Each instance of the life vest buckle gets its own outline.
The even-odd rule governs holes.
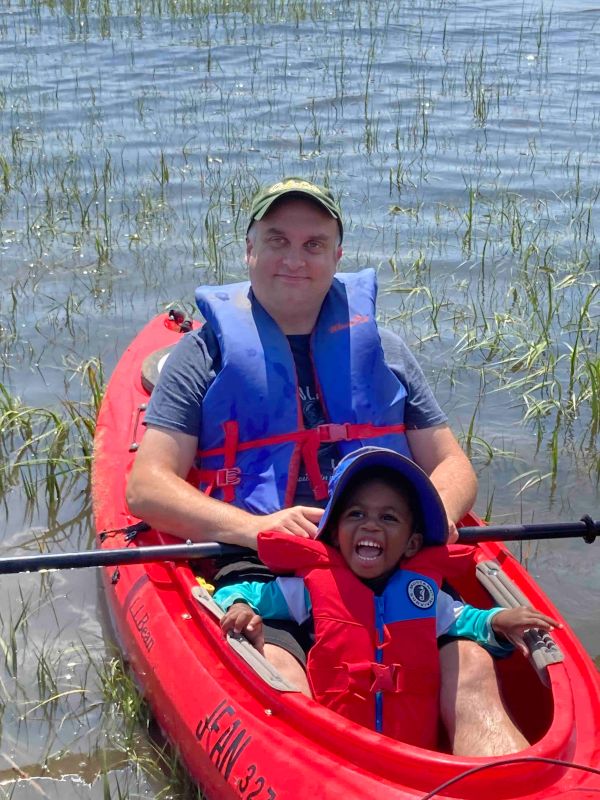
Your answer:
[[[351,438],[349,429],[350,427],[348,423],[343,424],[333,423],[327,423],[318,426],[319,437],[322,442],[331,442],[346,441]]]
[[[402,683],[403,675],[403,669],[401,665],[365,661],[353,663],[344,662],[339,669],[340,673],[335,688],[340,691],[347,691],[361,698],[365,698],[372,694],[381,692],[392,693],[403,691]]]
[[[215,486],[221,488],[226,486],[237,485],[241,482],[241,469],[238,467],[234,467],[230,468],[223,468],[215,471]]]

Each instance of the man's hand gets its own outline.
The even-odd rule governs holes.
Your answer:
[[[215,541],[257,549],[256,538],[259,532],[270,529],[306,538],[314,538],[323,510],[316,508],[297,506],[266,515],[254,514],[206,495],[185,480],[195,458],[198,444],[196,437],[150,425],[144,435],[129,478],[127,490],[127,500],[131,513],[155,527],[183,539],[196,542]]]
[[[495,633],[502,635],[512,643],[523,655],[527,656],[529,651],[522,636],[526,630],[533,628],[550,631],[554,628],[562,629],[563,625],[554,619],[534,609],[525,607],[502,610],[492,618],[491,625]]]
[[[456,525],[453,521],[448,518],[448,538],[445,544],[454,544],[458,539],[459,533]]]
[[[279,531],[303,538],[315,538],[317,531],[317,525],[323,514],[323,509],[311,507],[294,506],[266,515],[255,518],[259,527],[257,532],[271,530]]]
[[[232,605],[224,615],[221,620],[221,629],[225,635],[229,632],[233,632],[237,634],[243,634],[263,656],[264,654],[264,636],[262,618],[248,604],[239,602]]]

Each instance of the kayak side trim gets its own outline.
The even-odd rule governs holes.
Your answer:
[[[254,647],[243,635],[230,632],[226,637],[229,645],[268,686],[280,692],[300,692],[298,688],[286,681],[283,677]],[[219,620],[225,614],[206,589],[199,585],[192,588],[192,597]]]
[[[530,605],[528,599],[512,580],[505,574],[500,564],[494,560],[486,560],[478,563],[476,567],[477,578],[497,603],[506,608],[512,608]],[[536,629],[531,629],[525,632],[524,639],[530,653],[531,661],[540,679],[544,685],[549,686],[547,671],[547,666],[564,661],[564,655],[550,634]]]

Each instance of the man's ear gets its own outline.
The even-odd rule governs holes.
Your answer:
[[[422,548],[423,544],[423,534],[415,532],[409,538],[405,548],[404,557],[407,558],[414,556]]]
[[[343,250],[342,245],[338,245],[336,255],[336,259],[338,263],[341,259],[343,255]]]
[[[253,247],[253,243],[250,237],[246,236],[246,248],[245,259],[247,265],[249,261]]]

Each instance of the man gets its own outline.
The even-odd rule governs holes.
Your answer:
[[[390,369],[383,351],[374,319],[375,283],[371,271],[333,278],[342,255],[342,214],[330,191],[298,178],[288,178],[260,192],[253,201],[246,241],[250,286],[202,287],[196,297],[208,324],[202,332],[187,335],[167,361],[146,413],[147,427],[128,484],[127,499],[132,513],[158,528],[193,541],[213,540],[255,548],[259,531],[273,528],[296,536],[314,537],[323,509],[314,506],[326,498],[326,485],[334,463],[345,453],[366,444],[387,446],[411,456],[429,475],[444,502],[452,539],[456,539],[456,522],[472,507],[478,485],[472,468],[448,426],[414,358],[396,336],[392,342],[400,364]],[[454,752],[486,755],[516,751],[527,744],[505,716],[490,656],[469,642],[454,642],[442,648],[442,713]],[[275,630],[265,633],[265,656],[299,689],[309,692],[299,647]],[[215,496],[196,490],[186,479],[195,462],[200,445],[199,479],[202,486]],[[485,710],[488,737],[482,734],[478,705]],[[220,577],[227,581],[227,567]]]

